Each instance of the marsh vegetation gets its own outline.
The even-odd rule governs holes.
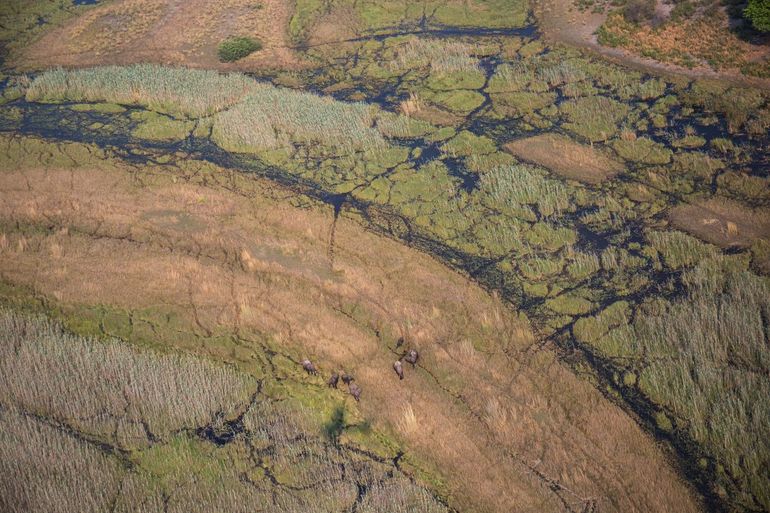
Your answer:
[[[444,3],[407,9],[399,2],[342,2],[328,13],[320,2],[298,2],[289,28],[293,39],[307,44],[303,56],[314,69],[251,76],[151,65],[44,71],[28,81],[19,78],[0,116],[3,131],[56,137],[94,145],[52,149],[42,142],[2,138],[6,160],[12,170],[35,158],[47,166],[67,166],[102,147],[119,147],[134,163],[158,165],[161,176],[185,159],[205,168],[211,163],[264,176],[316,201],[329,202],[367,228],[431,253],[521,308],[535,325],[537,336],[559,346],[561,356],[613,394],[656,435],[670,443],[710,508],[770,509],[767,440],[770,435],[764,396],[768,394],[768,274],[770,255],[768,219],[770,95],[764,90],[699,79],[653,77],[517,33],[524,17],[492,18],[498,6],[520,8],[519,3]],[[223,403],[239,411],[250,382],[220,369],[219,380],[234,380],[200,404],[200,411],[168,416],[169,425],[150,428],[166,438],[185,426],[201,426],[214,410],[232,416]],[[257,275],[274,267],[260,263],[259,252],[232,244],[178,242],[174,244],[218,258],[220,253]],[[182,359],[157,355],[143,373],[150,398],[159,378],[173,374],[153,367],[190,368],[190,380],[208,369]],[[46,415],[63,423],[75,422],[73,412],[50,398],[39,404],[23,395],[31,391],[8,384],[6,394],[25,408],[48,408]],[[392,491],[372,481],[358,511],[374,508],[379,494],[391,494],[395,509],[400,500],[430,501],[419,488]],[[505,434],[516,407],[501,399],[476,408],[486,424]],[[137,365],[141,358],[99,341],[105,352],[95,373]],[[399,404],[399,419],[390,423],[418,445],[420,409]],[[487,339],[457,345],[467,361],[494,353]],[[9,220],[43,224],[38,213],[10,200]],[[5,243],[9,248],[31,245],[35,235],[14,233]],[[47,364],[32,346],[20,354],[32,368]],[[329,44],[322,31],[340,32],[351,30],[344,43]],[[452,390],[461,377],[431,369]],[[170,225],[192,229],[203,221],[177,217]],[[485,28],[476,33],[459,31],[467,18]],[[180,437],[177,450],[188,451],[199,442]],[[406,33],[419,27],[438,27],[430,36]],[[113,397],[117,390],[93,387],[100,397]],[[332,272],[323,279],[333,281],[336,249],[329,249]],[[357,308],[339,307],[348,317],[363,315]],[[127,413],[127,428],[136,430],[136,419]],[[84,395],[84,408],[99,402]],[[152,408],[175,409],[161,401]],[[92,436],[107,436],[103,425]]]
[[[164,354],[132,348],[113,340],[104,341],[74,336],[46,318],[1,310],[0,321],[2,335],[4,395],[0,399],[0,471],[0,503],[5,511],[136,511],[206,511],[210,510],[251,511],[270,505],[270,511],[292,513],[301,511],[442,512],[447,508],[385,460],[348,450],[326,439],[310,414],[295,402],[277,401],[261,394],[254,379],[235,370],[189,356]]]

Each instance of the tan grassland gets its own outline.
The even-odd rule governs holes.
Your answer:
[[[546,167],[564,178],[575,180],[591,184],[597,184],[623,170],[622,164],[606,156],[599,150],[593,147],[575,142],[569,138],[551,133],[530,137],[514,140],[505,145],[506,149],[519,159]]]
[[[331,369],[346,368],[364,391],[358,405],[340,392],[340,398],[371,422],[372,428],[397,435],[409,452],[441,469],[452,505],[466,511],[532,512],[553,511],[694,512],[702,509],[655,442],[631,418],[588,383],[564,366],[549,347],[537,344],[527,321],[494,297],[426,255],[363,229],[353,216],[343,214],[335,223],[331,208],[310,202],[262,181],[235,172],[187,161],[183,166],[137,167],[106,158],[97,148],[6,138],[0,140],[0,281],[33,289],[36,294],[63,305],[102,305],[130,311],[161,312],[189,326],[177,343],[186,350],[211,357],[247,360],[251,333],[265,334],[288,350],[317,362],[322,376],[306,378],[309,385],[322,387]],[[231,333],[243,344],[240,354],[217,355],[215,348],[196,345],[195,333]],[[398,335],[422,354],[416,370],[406,365],[406,380],[399,381],[392,369]]]
[[[14,64],[21,69],[40,69],[59,65],[69,67],[83,67],[111,64],[123,65],[146,62],[210,69],[251,71],[263,68],[296,68],[303,64],[290,47],[287,32],[288,23],[292,13],[290,3],[283,0],[219,0],[215,2],[204,0],[118,0],[91,10],[80,16],[49,32],[28,48]],[[248,36],[261,40],[264,49],[234,63],[220,63],[217,56],[219,42],[231,36]]]

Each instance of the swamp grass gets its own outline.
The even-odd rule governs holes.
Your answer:
[[[167,436],[174,431],[205,424],[218,412],[226,416],[233,415],[238,406],[246,403],[256,384],[252,379],[225,367],[182,355],[139,352],[115,340],[101,341],[69,335],[57,325],[42,318],[28,318],[6,311],[0,312],[0,401],[72,426],[90,434],[114,438],[113,442],[131,445],[137,440],[146,442],[145,429],[149,429],[155,436]]]
[[[306,143],[321,142],[334,147],[357,149],[384,147],[386,143],[380,132],[374,128],[376,108],[364,103],[346,103],[308,93],[276,88],[265,84],[255,84],[254,90],[233,107],[215,117],[212,135],[214,141],[224,148],[233,151],[258,151],[284,147],[291,141]]]
[[[8,513],[45,512],[67,512],[100,513],[109,511],[111,502],[117,492],[123,473],[123,467],[117,459],[106,454],[98,448],[7,406],[0,406],[0,483],[0,509]]]
[[[707,259],[684,276],[689,285],[687,297],[671,304],[663,315],[639,317],[635,323],[620,332],[624,342],[646,356],[647,364],[640,378],[640,388],[657,403],[664,405],[672,411],[677,422],[724,463],[729,473],[740,482],[755,496],[757,503],[747,498],[742,498],[749,507],[770,508],[770,479],[766,472],[770,459],[767,441],[770,436],[770,404],[766,399],[770,394],[770,350],[766,342],[770,336],[766,320],[770,314],[770,285],[767,280],[747,272],[721,271],[718,259]]]
[[[130,66],[108,66],[77,70],[54,69],[42,73],[33,79],[26,92],[27,101],[40,101],[110,102],[128,105],[141,105],[160,112],[189,117],[203,117],[225,109],[233,105],[258,86],[254,80],[242,74],[236,73],[223,74],[216,71],[166,67],[153,64],[139,64]]]
[[[44,317],[1,310],[0,321],[4,335],[3,379],[13,390],[0,397],[0,501],[3,511],[86,512],[165,510],[175,512],[229,511],[246,513],[268,507],[277,513],[321,512],[347,510],[360,500],[359,510],[373,512],[408,512],[443,513],[448,510],[436,498],[387,462],[339,445],[325,436],[316,415],[295,399],[274,400],[260,395],[245,405],[232,395],[243,382],[255,386],[250,377],[220,365],[190,357],[171,356],[134,348],[117,341],[101,341],[72,335]],[[143,443],[114,446],[115,436],[89,427],[113,415],[115,406],[139,412],[150,423],[155,417],[188,418],[195,422],[175,426],[173,432],[158,432],[163,438],[151,438],[142,430]],[[225,401],[209,412],[207,397],[221,395],[221,387],[227,388]],[[243,410],[238,425],[228,424],[228,411]],[[62,423],[61,412],[67,410],[79,416],[75,423]],[[225,440],[219,446],[200,433],[202,428]],[[207,410],[197,419],[189,410]],[[114,394],[130,396],[123,403]],[[23,383],[29,390],[19,391],[17,385]]]
[[[535,205],[540,215],[547,218],[563,212],[570,208],[570,196],[568,188],[559,181],[550,179],[544,170],[531,166],[519,164],[496,168],[483,174],[480,181],[480,192],[491,200],[490,206],[495,206],[507,211],[515,212]]]

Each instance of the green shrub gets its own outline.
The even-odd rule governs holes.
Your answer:
[[[744,11],[744,16],[751,22],[753,27],[758,30],[764,32],[770,32],[770,3],[766,0],[749,0],[748,5]]]
[[[218,51],[218,55],[221,62],[233,62],[241,59],[262,48],[262,42],[248,37],[231,37],[219,44]]]

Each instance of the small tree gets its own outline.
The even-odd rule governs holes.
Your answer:
[[[770,0],[749,0],[749,4],[743,12],[745,17],[750,20],[754,28],[763,32],[770,32]]]

